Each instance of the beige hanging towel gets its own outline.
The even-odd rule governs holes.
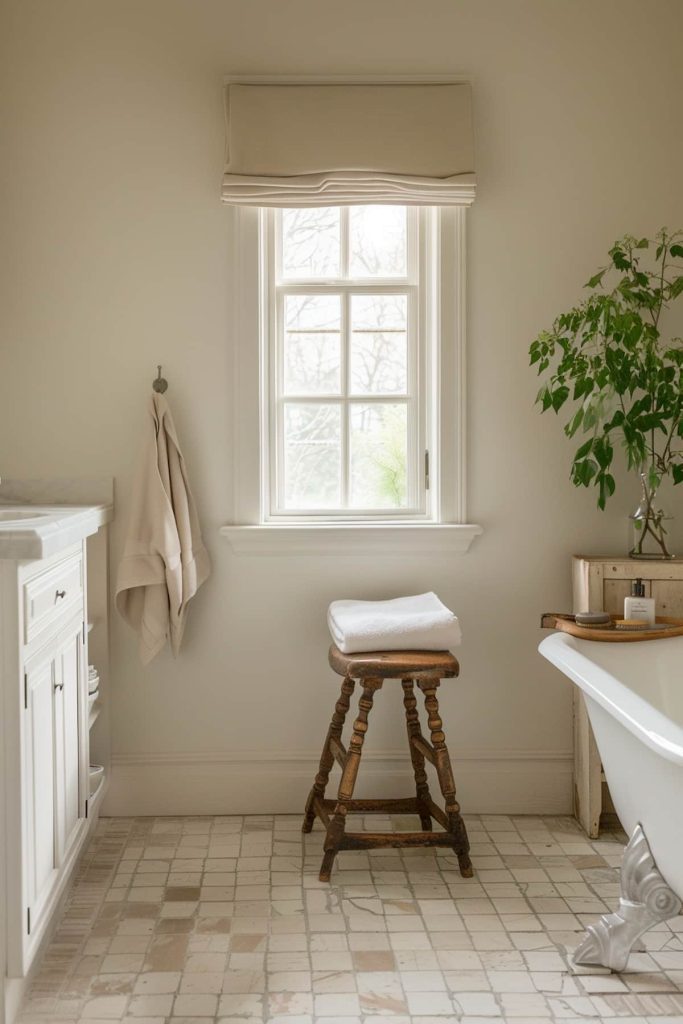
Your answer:
[[[143,664],[148,664],[169,640],[173,654],[177,655],[181,645],[189,601],[210,573],[209,557],[202,541],[195,505],[189,486],[186,469],[167,401],[162,394],[156,393],[150,398],[143,455],[134,484],[127,538],[119,568],[116,590],[116,606],[120,614],[139,634],[139,653]]]

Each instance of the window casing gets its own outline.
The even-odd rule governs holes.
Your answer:
[[[236,207],[226,210],[229,236],[229,276],[232,314],[229,337],[231,392],[231,442],[228,449],[229,509],[221,532],[235,553],[349,554],[464,553],[482,529],[468,521],[466,483],[467,420],[466,409],[466,294],[467,210],[461,207],[422,209],[418,214],[427,222],[420,239],[420,250],[432,272],[424,294],[427,345],[425,379],[429,403],[425,429],[430,455],[430,484],[426,514],[413,516],[403,513],[373,516],[344,515],[339,517],[275,515],[271,514],[268,401],[268,264],[267,213],[254,208]]]
[[[366,273],[357,256],[356,212],[374,208],[347,208],[331,211],[339,220],[339,254],[313,272],[288,265],[283,256],[283,211],[261,210],[259,216],[261,375],[261,522],[440,522],[439,487],[439,326],[440,211],[434,208],[405,208],[405,266]],[[317,361],[335,367],[319,381],[301,380],[290,356],[302,336],[324,352],[326,335],[336,358]],[[307,491],[312,464],[327,478]],[[398,360],[382,359],[381,352],[399,352]],[[405,480],[400,468],[405,453]]]

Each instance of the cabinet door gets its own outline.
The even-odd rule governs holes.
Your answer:
[[[67,853],[75,837],[81,819],[84,802],[81,790],[81,713],[83,681],[83,643],[82,628],[75,628],[62,640],[55,654],[54,672],[55,676],[54,700],[55,742],[56,824],[57,860],[59,865]]]
[[[35,927],[54,884],[57,873],[55,822],[55,781],[54,774],[55,752],[54,715],[54,661],[50,655],[26,672],[25,768],[24,806],[27,844],[25,867],[26,873],[26,895],[29,924]]]

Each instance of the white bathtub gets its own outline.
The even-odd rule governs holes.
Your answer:
[[[583,692],[614,805],[625,831],[633,837],[639,824],[642,828],[659,874],[677,897],[683,898],[683,637],[632,643],[584,641],[559,631],[544,639],[539,647],[540,653],[577,684]],[[622,895],[627,895],[622,867]],[[644,877],[644,867],[636,865],[635,869]],[[672,910],[676,902],[672,895],[669,901]],[[639,886],[641,881],[631,879],[631,885]]]
[[[638,822],[642,825],[660,872],[679,896],[683,896],[683,637],[638,643],[604,643],[580,640],[564,633],[555,633],[543,640],[539,651],[582,689],[616,811],[629,836]]]

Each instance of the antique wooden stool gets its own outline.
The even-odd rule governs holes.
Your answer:
[[[457,855],[461,876],[473,877],[467,833],[455,795],[455,784],[439,711],[436,691],[442,679],[456,677],[459,671],[458,661],[450,652],[406,651],[344,655],[334,644],[329,651],[330,666],[344,679],[323,749],[318,773],[307,801],[302,832],[311,832],[316,815],[326,828],[323,859],[319,875],[320,881],[329,881],[335,857],[339,850],[432,846],[451,847]],[[381,688],[385,679],[401,679],[409,746],[416,786],[416,796],[396,799],[352,800],[360,764],[364,739],[375,692]],[[399,833],[347,833],[345,829],[347,812],[376,813],[414,813],[419,816],[423,831]],[[360,682],[362,692],[348,752],[342,742],[342,732],[356,680]],[[425,759],[435,767],[445,806],[445,811],[431,799],[425,767]],[[421,733],[414,683],[423,692],[431,737],[431,745]],[[342,773],[336,800],[324,799],[330,772],[335,760],[341,765]],[[432,818],[444,828],[444,832],[432,832]]]

